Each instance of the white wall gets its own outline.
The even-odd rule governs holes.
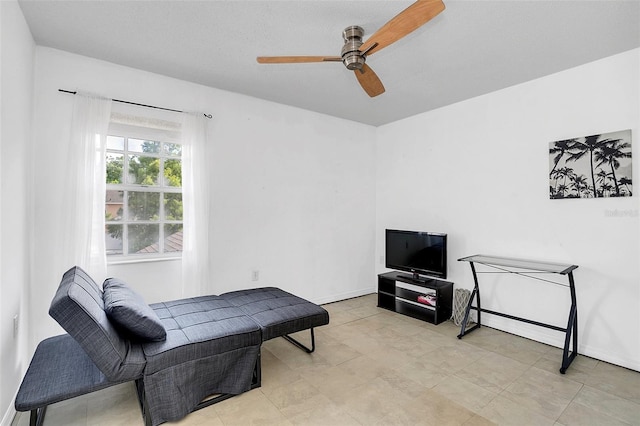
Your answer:
[[[619,55],[390,124],[378,129],[376,256],[378,270],[383,272],[384,228],[393,228],[445,232],[449,234],[449,277],[457,287],[472,288],[473,282],[469,264],[455,261],[461,257],[479,253],[579,264],[575,273],[579,324],[579,352],[640,371],[640,291],[639,212],[638,197],[576,200],[550,200],[548,193],[548,142],[632,128],[634,182],[639,172],[639,74],[640,51],[636,49]],[[480,279],[483,307],[565,327],[568,322],[568,288],[500,276],[499,281],[484,274]],[[563,333],[485,314],[483,323],[558,346],[563,344]],[[609,213],[616,210],[629,214],[616,216]]]
[[[29,162],[33,84],[34,42],[18,5],[15,1],[1,1],[0,6],[0,195],[1,202],[0,207],[0,418],[3,425],[8,425],[14,413],[13,400],[29,358],[27,346],[29,305],[27,301],[29,273],[28,245]],[[14,337],[13,319],[17,315],[19,319],[18,335]]]
[[[36,147],[34,170],[36,182],[43,182],[35,190],[35,218],[33,226],[36,238],[32,304],[34,329],[33,343],[60,330],[46,312],[64,269],[56,257],[56,244],[63,236],[58,226],[64,211],[60,195],[62,180],[60,169],[64,167],[73,95],[59,93],[58,89],[91,91],[110,97],[172,108],[201,111],[213,114],[210,129],[213,210],[211,215],[212,239],[210,244],[213,278],[208,292],[216,294],[241,288],[274,285],[319,303],[375,292],[374,240],[375,208],[375,128],[352,122],[214,89],[42,47],[36,47],[36,66],[34,143]],[[109,274],[125,279],[150,302],[179,298],[183,294],[180,285],[180,262],[110,265]],[[259,281],[251,281],[251,272],[259,269]]]

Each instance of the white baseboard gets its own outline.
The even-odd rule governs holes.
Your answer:
[[[313,300],[314,303],[319,304],[325,304],[362,296],[374,293],[376,293],[375,286],[370,288],[365,288],[352,291],[344,293],[337,294]]]
[[[537,327],[534,329],[526,327],[521,322],[503,320],[499,318],[489,317],[483,316],[482,323],[483,325],[523,337],[562,349],[564,345],[565,334],[561,332],[545,331],[545,329]],[[640,372],[640,362],[636,359],[626,358],[610,352],[579,342],[578,343],[578,354]]]
[[[0,424],[2,426],[11,426],[11,424],[17,413],[15,409],[15,395],[11,402],[11,404],[7,409],[7,410],[4,415]]]

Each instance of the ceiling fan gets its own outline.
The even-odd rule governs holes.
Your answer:
[[[367,57],[404,37],[426,23],[445,9],[442,0],[418,0],[386,23],[365,42],[361,41],[365,31],[359,26],[349,26],[343,32],[344,45],[339,56],[262,56],[257,58],[258,63],[267,64],[298,63],[342,61],[348,70],[353,70],[358,81],[367,94],[372,98],[385,92],[385,88],[376,74],[365,62]]]

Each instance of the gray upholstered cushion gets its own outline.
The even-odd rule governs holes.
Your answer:
[[[74,267],[65,273],[50,306],[49,313],[79,344],[109,381],[118,381],[131,380],[141,377],[146,363],[142,349],[139,345],[122,338],[109,320],[104,310],[102,291],[88,274],[79,267]]]
[[[236,291],[223,294],[219,296],[241,309],[248,315],[261,327],[263,341],[315,327],[321,326],[329,323],[329,314],[325,309],[313,303],[277,288],[268,287]]]
[[[106,313],[109,319],[117,324],[118,328],[135,340],[150,341],[161,341],[166,339],[166,332],[160,320],[152,308],[146,304],[142,297],[125,283],[117,278],[108,278],[103,284],[103,299]]]
[[[87,354],[70,335],[65,334],[43,340],[38,346],[23,380],[15,400],[15,407],[17,411],[28,411],[92,392],[114,385],[119,382],[109,382],[103,373],[96,367]]]
[[[204,354],[211,355],[261,343],[261,336],[259,327],[239,309],[219,296],[211,295],[153,304],[150,305],[161,320],[167,332],[167,341],[143,343],[143,348],[147,361],[146,374],[152,374],[160,370],[174,365],[179,362],[191,361],[200,357]]]

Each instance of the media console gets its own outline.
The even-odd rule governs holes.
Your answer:
[[[378,307],[386,309],[432,323],[437,325],[449,319],[452,315],[453,283],[441,280],[426,278],[414,279],[411,275],[398,272],[389,272],[378,275]],[[428,304],[426,300],[430,293],[435,293],[435,306]]]

